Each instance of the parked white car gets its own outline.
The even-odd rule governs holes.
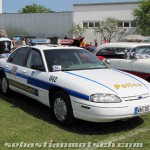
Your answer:
[[[150,82],[150,44],[146,43],[124,43],[124,47],[128,47],[129,48],[125,53],[124,59],[111,59],[111,63],[106,65],[110,68],[114,68],[131,73],[145,79],[146,80]],[[122,43],[112,43],[114,47],[115,45],[117,46],[122,45]]]
[[[125,50],[130,51],[132,48],[133,47],[136,45],[132,43],[133,44],[124,42],[119,42],[117,43],[111,43],[103,44],[97,47],[95,51],[93,52],[97,57],[102,56],[102,57],[111,59],[112,58],[118,58],[122,59],[124,58],[124,54]]]
[[[7,95],[9,94],[10,90],[21,93],[38,101],[51,108],[53,118],[58,123],[62,125],[67,126],[71,124],[74,118],[95,122],[109,122],[117,120],[122,120],[146,114],[150,112],[150,83],[136,76],[114,69],[108,69],[103,62],[102,62],[90,52],[81,48],[73,47],[66,47],[37,45],[35,46],[26,46],[20,47],[10,54],[11,55],[7,58],[0,59],[0,90],[2,94]]]

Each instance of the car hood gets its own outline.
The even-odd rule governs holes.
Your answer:
[[[0,58],[8,58],[9,57],[11,53],[2,53],[4,54],[0,54]]]
[[[65,72],[65,77],[69,79],[70,80],[70,84],[76,82],[76,84],[81,85],[81,88],[80,87],[76,87],[76,88],[80,88],[80,91],[82,91],[83,86],[85,89],[90,88],[90,94],[95,93],[105,93],[118,95],[119,97],[123,97],[139,95],[143,94],[150,93],[150,84],[146,81],[140,78],[130,74],[114,69],[92,69],[94,70],[89,70],[73,71],[69,71]]]

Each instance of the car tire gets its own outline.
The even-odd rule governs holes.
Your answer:
[[[68,127],[73,123],[74,119],[72,107],[69,95],[66,92],[62,91],[57,91],[54,95],[51,102],[51,106],[52,116],[54,120],[54,121],[63,126]]]
[[[0,79],[0,91],[2,95],[8,96],[10,93],[9,83],[7,78],[4,74]]]

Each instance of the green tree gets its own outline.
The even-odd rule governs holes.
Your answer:
[[[101,34],[101,38],[106,41],[106,40],[110,42],[111,42],[111,40],[115,37],[120,34],[123,34],[124,32],[125,31],[119,28],[117,28],[117,24],[121,23],[120,22],[119,20],[113,17],[107,17],[107,18],[100,22],[98,26],[97,24],[97,27],[96,27],[94,32],[96,33],[100,33]]]
[[[26,5],[26,6],[17,12],[22,13],[43,13],[54,12],[50,9],[45,7],[45,6],[34,4],[36,3],[34,3],[30,5]]]
[[[134,19],[136,20],[137,26],[137,31],[144,36],[146,36],[150,35],[150,0],[142,0],[138,8],[134,9],[133,11]]]
[[[84,36],[82,35],[86,33],[86,28],[83,28],[82,25],[73,23],[73,25],[70,31],[69,32],[73,34],[74,37]]]

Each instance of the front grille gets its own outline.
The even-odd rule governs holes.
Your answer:
[[[134,96],[124,97],[120,98],[125,101],[131,101],[144,99],[150,97],[150,94],[148,93],[139,95]]]

